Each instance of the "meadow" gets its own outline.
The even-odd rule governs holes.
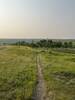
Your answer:
[[[43,71],[44,77],[46,82],[48,95],[51,100],[75,100],[75,53],[69,50],[69,51],[65,49],[64,51],[62,48],[62,51],[57,49],[53,50],[54,49],[49,49],[47,50],[43,50],[40,52],[42,56]]]
[[[0,47],[0,100],[30,100],[32,98],[33,92],[35,88],[36,82],[36,63],[35,59],[36,60],[34,51],[30,48],[29,47],[25,47],[21,46],[22,47],[16,46],[3,46],[5,47]]]
[[[40,65],[41,65],[44,78],[47,89],[47,95],[45,96],[49,97],[49,100],[75,100],[75,53],[73,49],[73,51],[69,49],[58,49],[36,48],[38,49],[25,46],[1,46],[0,49],[0,100],[33,100],[34,93],[36,88],[37,83],[38,85],[37,74],[37,66],[36,59],[37,55],[40,55],[41,59],[40,61]],[[36,100],[35,98],[34,100]]]

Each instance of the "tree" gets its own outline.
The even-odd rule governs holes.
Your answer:
[[[57,48],[58,46],[58,48],[62,47],[62,42],[60,41],[58,41],[56,45]]]
[[[68,43],[66,42],[64,42],[64,47],[67,48],[68,48]]]
[[[73,46],[72,42],[70,41],[68,44],[68,45],[71,49]]]
[[[52,40],[48,40],[47,46],[50,47],[52,47],[53,43],[53,41]]]

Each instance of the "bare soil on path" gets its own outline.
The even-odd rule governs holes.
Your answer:
[[[46,86],[45,83],[42,70],[42,66],[41,59],[41,55],[38,55],[37,58],[37,84],[35,93],[34,100],[50,100],[47,96]]]

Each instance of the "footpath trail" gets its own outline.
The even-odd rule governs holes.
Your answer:
[[[37,77],[37,81],[38,79],[37,84],[35,94],[34,100],[49,100],[47,96],[46,95],[46,88],[44,79],[42,69],[41,56],[42,55],[38,55],[37,58],[37,72],[38,70]]]

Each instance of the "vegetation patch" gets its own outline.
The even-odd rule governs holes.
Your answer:
[[[75,57],[70,58],[66,59],[68,61],[75,62]]]
[[[55,72],[54,75],[59,77],[59,78],[63,77],[62,78],[72,79],[70,78],[75,78],[75,73],[62,71],[60,72]]]
[[[49,53],[50,52],[42,53],[41,52],[43,65],[43,70],[45,81],[46,81],[48,94],[50,93],[54,94],[53,95],[54,100],[74,100],[75,98],[75,65],[74,61],[75,59],[75,55],[71,53],[66,53],[66,48],[64,53],[63,50],[60,52],[56,51],[58,50],[54,51],[52,48],[52,51]]]
[[[75,81],[75,73],[62,71],[63,72],[57,72],[53,73],[54,77],[58,80],[64,81],[65,82],[74,83]]]
[[[36,65],[36,59],[34,51],[32,48],[29,48],[21,46],[20,47],[16,46],[10,46],[12,47],[7,47],[7,49],[1,50],[0,51],[0,100],[31,100],[33,93],[34,90],[36,86],[36,70],[37,72]]]

